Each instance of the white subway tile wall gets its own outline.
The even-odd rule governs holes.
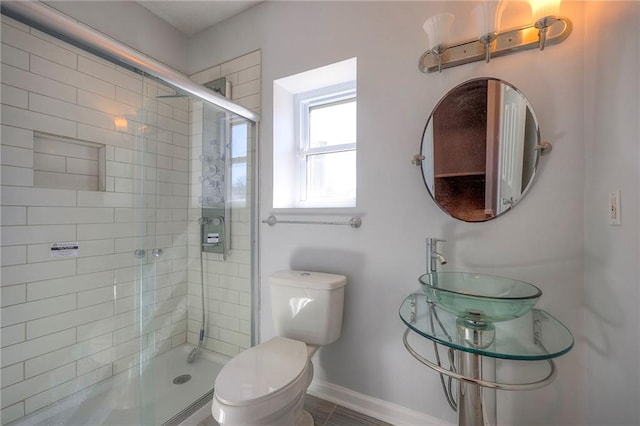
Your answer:
[[[202,103],[178,98],[158,100],[156,96],[174,91],[2,15],[2,80],[1,105],[2,190],[1,351],[1,417],[3,425],[118,373],[137,367],[141,347],[158,354],[188,341],[197,345],[201,317],[198,209],[201,166],[199,158],[202,145]],[[251,345],[251,202],[232,213],[232,252],[225,262],[220,255],[205,254],[205,294],[207,305],[207,349],[233,356]],[[192,76],[195,82],[203,83],[225,75],[231,83],[234,101],[259,113],[260,104],[260,51],[256,51]],[[78,242],[78,254],[67,257],[51,257],[52,243]],[[49,139],[88,142],[104,148],[87,154],[85,147],[62,145],[55,154]],[[91,176],[91,184],[57,180],[54,174]],[[93,179],[101,161],[106,167],[97,188]],[[154,262],[149,253],[156,247],[164,249],[164,255]],[[148,251],[142,261],[132,255],[138,247]],[[150,307],[152,315],[142,319],[141,315]],[[248,176],[247,188],[252,188],[253,176]]]
[[[137,367],[141,348],[150,353],[160,353],[187,341],[189,210],[189,103],[187,99],[157,100],[158,93],[171,93],[171,89],[92,55],[2,15],[1,167],[1,243],[2,247],[1,294],[1,417],[3,425],[118,373]],[[78,243],[78,251],[67,256],[53,256],[52,243]],[[62,180],[58,175],[88,176],[93,180],[90,187]],[[100,161],[106,166],[103,185],[94,183]],[[156,260],[150,255],[152,248],[162,248],[165,254]],[[138,260],[133,253],[138,248],[146,250],[146,257]]]

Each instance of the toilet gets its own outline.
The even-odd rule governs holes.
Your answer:
[[[341,331],[344,296],[345,276],[326,273],[302,271],[279,271],[270,276],[272,318],[276,336],[237,355],[223,367],[216,379],[212,404],[212,415],[220,425],[229,426],[269,425],[276,426],[313,426],[314,422],[310,414],[303,410],[304,397],[313,377],[313,367],[311,359],[318,347],[332,343],[339,338]]]

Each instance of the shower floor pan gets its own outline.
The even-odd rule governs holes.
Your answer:
[[[140,390],[140,377],[134,373],[121,373],[49,406],[23,417],[8,425],[55,425],[82,426],[99,425],[124,426],[176,424],[185,419],[180,414],[195,403],[205,398],[210,402],[214,382],[217,375],[229,358],[202,349],[193,363],[187,363],[187,357],[193,345],[182,345],[158,356],[154,361],[154,374],[143,377],[144,388],[142,394]],[[141,394],[145,405],[141,409],[140,404]]]

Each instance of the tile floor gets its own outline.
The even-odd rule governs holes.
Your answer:
[[[391,426],[390,424],[338,405],[307,394],[305,401],[305,410],[309,412],[314,419],[315,426]]]
[[[315,426],[391,426],[390,424],[365,415],[310,395],[307,395],[305,399],[305,410],[309,412],[314,419]],[[204,421],[197,426],[218,426],[211,416]]]

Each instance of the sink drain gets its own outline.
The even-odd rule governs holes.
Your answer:
[[[191,375],[187,374],[183,374],[178,376],[173,379],[173,384],[180,385],[189,382],[191,379]]]

